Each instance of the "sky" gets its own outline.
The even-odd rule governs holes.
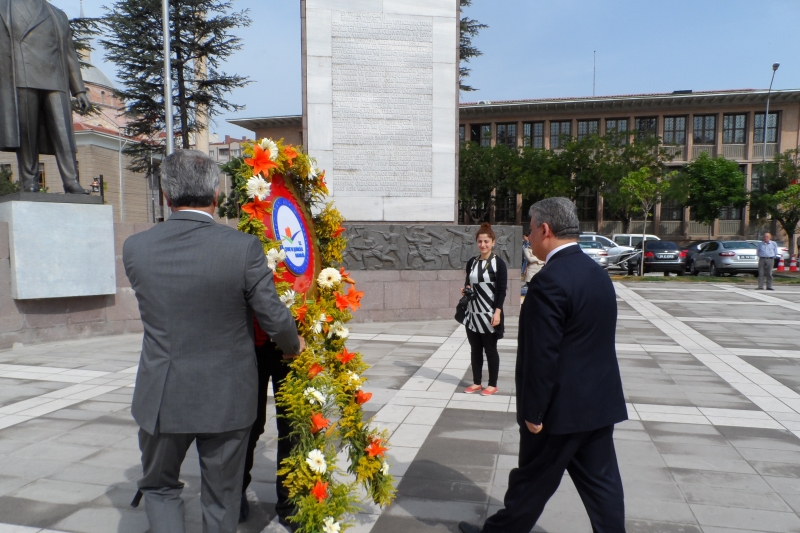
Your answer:
[[[472,74],[466,82],[480,90],[461,94],[464,102],[593,95],[593,55],[596,51],[596,95],[636,94],[690,89],[694,91],[769,87],[772,63],[780,62],[773,89],[800,89],[800,35],[792,21],[800,20],[800,0],[476,0],[463,14],[488,25],[474,41],[484,55],[471,61]],[[253,83],[232,93],[231,100],[246,106],[243,111],[219,117],[211,129],[222,137],[250,135],[249,131],[226,123],[224,119],[301,114],[300,21],[299,0],[234,0],[238,9],[249,9],[253,24],[236,32],[243,40],[243,49],[227,62],[226,71],[249,77]],[[103,16],[103,5],[113,6],[112,0],[83,0],[86,17]],[[72,18],[80,14],[80,0],[50,0]],[[101,60],[102,50],[95,50],[92,61],[114,80],[116,67]]]

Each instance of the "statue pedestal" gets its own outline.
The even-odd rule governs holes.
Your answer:
[[[12,298],[19,300],[84,296],[111,295],[116,293],[113,211],[111,206],[102,205],[99,197],[37,193],[18,193],[0,197],[0,221],[8,223]]]

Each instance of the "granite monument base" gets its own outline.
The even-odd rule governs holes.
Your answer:
[[[21,300],[111,295],[116,293],[113,210],[109,205],[94,205],[97,199],[81,195],[53,195],[41,193],[20,193],[11,197],[0,198],[0,222],[7,222],[10,259],[11,294],[14,299]]]

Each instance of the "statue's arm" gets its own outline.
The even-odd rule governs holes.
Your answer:
[[[66,30],[65,34],[67,37],[65,45],[65,51],[69,68],[69,77],[70,91],[74,97],[82,93],[86,93],[87,89],[82,79],[80,65],[74,44],[72,31],[65,15],[62,19],[62,23],[66,26]]]

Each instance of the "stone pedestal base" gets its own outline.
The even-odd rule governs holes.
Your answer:
[[[116,294],[116,288],[113,215],[111,206],[80,203],[64,203],[48,199],[48,201],[0,201],[0,221],[7,223],[10,253],[11,283],[12,297],[18,300],[107,295]]]

